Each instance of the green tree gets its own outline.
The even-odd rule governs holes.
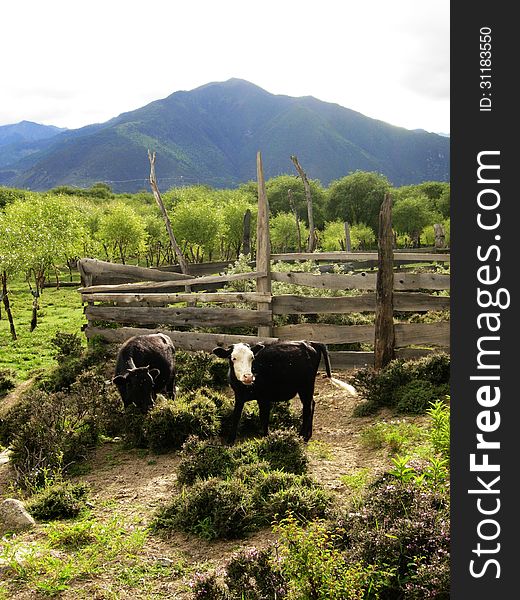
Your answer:
[[[298,251],[298,233],[295,219],[292,213],[281,212],[270,219],[270,238],[273,252],[279,252],[283,253],[287,252]],[[309,229],[305,227],[304,223],[300,223],[300,233],[303,246],[309,234]]]
[[[323,233],[321,236],[321,241],[320,245],[323,251],[336,251],[345,250],[346,246],[344,222],[339,221],[326,222]]]
[[[100,216],[97,236],[103,247],[108,260],[112,260],[119,259],[124,265],[129,257],[142,254],[146,251],[147,234],[146,229],[146,225],[142,217],[137,214],[131,206],[121,202],[116,202],[108,207],[105,213]]]
[[[420,240],[420,232],[428,225],[432,225],[436,222],[442,222],[442,216],[438,213],[429,208],[428,198],[424,195],[418,195],[397,201],[393,207],[392,212],[393,229],[399,234],[406,234],[410,236],[414,247],[419,246]]]
[[[272,215],[276,215],[281,212],[292,212],[293,209],[290,204],[289,197],[289,189],[291,191],[294,207],[296,209],[299,219],[308,225],[308,217],[304,186],[300,176],[285,175],[281,175],[270,179],[266,183],[266,192],[270,210]],[[324,212],[326,195],[325,191],[318,180],[309,180],[310,187],[313,206],[313,214],[315,227],[320,228],[324,227]]]
[[[5,309],[9,322],[11,335],[14,340],[18,339],[11,310],[11,306],[9,296],[9,282],[13,275],[21,270],[20,257],[16,255],[15,246],[15,237],[16,233],[11,226],[5,214],[0,211],[0,299]]]
[[[77,256],[81,247],[84,230],[81,217],[73,202],[66,197],[49,194],[31,194],[24,200],[17,200],[6,207],[4,218],[9,227],[11,251],[15,263],[21,271],[25,272],[34,297],[31,330],[36,327],[39,298],[49,271],[57,272],[58,267],[71,256]]]
[[[326,217],[332,221],[336,220],[347,221],[350,225],[364,223],[377,232],[380,207],[386,192],[390,191],[390,183],[385,176],[372,172],[357,171],[331,183],[327,194]]]
[[[171,218],[173,232],[181,247],[184,254],[190,257],[192,262],[201,262],[205,259],[211,260],[217,245],[221,229],[221,217],[220,212],[209,194],[202,198],[182,199],[177,201],[174,207]]]
[[[242,251],[243,233],[244,216],[247,210],[251,210],[251,237],[254,238],[256,233],[256,226],[257,204],[253,200],[249,194],[235,190],[226,190],[216,194],[216,200],[218,204],[221,221],[221,256],[226,260],[237,259]]]

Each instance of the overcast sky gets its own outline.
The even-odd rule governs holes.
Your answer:
[[[71,128],[104,121],[180,90],[189,90],[209,82],[237,77],[250,81],[272,93],[299,96],[309,95],[353,109],[367,116],[410,129],[449,133],[449,0],[259,0],[81,0],[5,0],[0,3],[0,37],[0,125],[27,120]]]

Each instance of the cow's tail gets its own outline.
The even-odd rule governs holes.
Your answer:
[[[325,344],[317,342],[311,342],[312,347],[313,347],[323,356],[325,365],[326,372],[327,376],[332,384],[336,387],[344,390],[349,392],[352,396],[357,396],[357,392],[355,388],[351,385],[343,381],[332,376],[330,358],[327,347]]]

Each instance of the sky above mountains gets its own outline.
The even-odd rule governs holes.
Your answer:
[[[0,20],[3,24],[0,49],[5,58],[0,86],[0,125],[26,120],[72,128],[103,121],[179,90],[189,90],[206,83],[236,77],[251,81],[272,93],[299,96],[309,95],[356,110],[367,116],[410,129],[422,129],[449,134],[449,0],[400,0],[390,3],[385,0],[321,0],[301,0],[297,3],[286,0],[264,0],[261,4],[239,0],[194,0],[184,3],[159,0],[149,4],[136,0],[91,0],[86,4],[60,0],[20,0],[0,5]]]

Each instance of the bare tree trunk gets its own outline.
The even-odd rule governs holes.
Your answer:
[[[7,282],[7,272],[3,271],[1,276],[2,288],[2,300],[5,308],[9,323],[11,336],[13,340],[17,340],[17,336],[16,332],[13,318],[10,307],[10,303],[8,295]]]
[[[188,274],[188,265],[182,252],[176,241],[171,225],[170,221],[157,185],[155,171],[155,166],[156,152],[151,153],[148,149],[148,155],[150,163],[150,184],[156,201],[162,213],[165,224],[170,240],[172,248],[177,256],[181,270],[183,274]]]
[[[249,255],[251,252],[251,210],[247,209],[244,215],[243,224],[243,236],[242,247],[244,255]],[[238,249],[237,258],[238,258],[240,252],[240,248]]]
[[[289,205],[294,215],[296,224],[298,239],[298,252],[302,252],[301,230],[300,225],[299,219],[292,192],[292,189],[288,189],[288,197]]]
[[[314,224],[312,199],[310,185],[306,174],[300,165],[296,156],[292,155],[291,159],[295,167],[303,182],[307,204],[308,219],[309,225],[309,238],[307,246],[307,251],[312,252],[316,249],[316,234]]]
[[[387,365],[394,357],[395,334],[393,320],[393,286],[394,282],[393,265],[392,205],[391,195],[387,193],[381,206],[379,217],[378,256],[378,268],[376,284],[375,340],[374,345],[374,367],[378,370]]]

